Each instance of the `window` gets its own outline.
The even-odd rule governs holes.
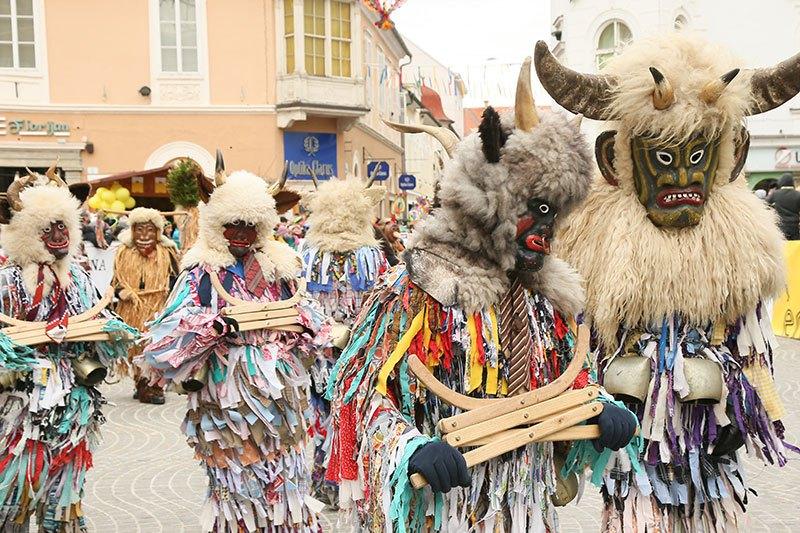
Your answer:
[[[198,73],[197,16],[195,0],[159,0],[159,16],[161,55],[161,72],[190,73]]]
[[[295,52],[294,39],[295,35],[294,26],[294,0],[284,0],[284,28],[286,55],[286,73],[293,73],[295,70]]]
[[[687,17],[681,14],[680,14],[675,18],[674,23],[674,29],[679,31],[687,27],[688,23]]]
[[[332,75],[339,77],[350,77],[351,73],[351,64],[350,60],[351,46],[351,36],[350,3],[338,0],[331,0],[331,31],[332,65]]]
[[[386,87],[388,83],[388,69],[385,56],[382,50],[378,49],[377,53],[378,57],[377,73],[379,89],[379,109],[382,114],[386,108]]]
[[[24,68],[31,69],[36,68],[35,38],[33,8],[33,0],[0,0],[0,68]]]
[[[375,81],[376,71],[373,57],[374,55],[373,41],[370,35],[366,33],[365,38],[365,57],[364,62],[366,66],[366,78],[365,82],[367,93],[367,104],[371,106],[373,99],[373,86]]]
[[[615,55],[619,54],[622,49],[632,41],[632,34],[629,28],[623,22],[615,20],[606,25],[599,37],[596,55],[596,60],[598,69],[602,68],[609,59]]]
[[[324,0],[304,0],[304,7],[305,60],[305,68],[307,73],[316,76],[325,76],[325,25]]]

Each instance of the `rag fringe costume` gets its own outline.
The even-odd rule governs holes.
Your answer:
[[[371,222],[375,206],[385,195],[384,187],[366,187],[362,180],[352,177],[342,180],[334,178],[322,184],[307,197],[307,206],[311,212],[308,220],[309,230],[300,250],[303,264],[302,277],[306,279],[308,291],[321,305],[325,314],[339,324],[349,328],[361,308],[363,298],[372,290],[379,276],[386,270],[388,265],[373,231]],[[312,387],[311,398],[315,414],[312,432],[315,448],[313,473],[315,492],[322,496],[326,465],[325,458],[330,449],[330,406],[324,395],[332,364],[340,354],[340,348],[332,346],[316,362],[312,370]],[[335,496],[330,496],[330,502],[335,502]]]
[[[100,426],[105,420],[101,409],[105,401],[96,388],[79,382],[80,374],[75,368],[85,357],[111,369],[125,356],[137,332],[124,324],[110,311],[104,310],[99,317],[109,319],[104,329],[113,335],[108,342],[62,342],[70,318],[91,309],[101,299],[87,274],[74,260],[80,244],[79,203],[58,178],[51,178],[33,174],[27,183],[16,182],[12,188],[22,185],[22,190],[8,196],[20,200],[16,208],[10,197],[12,219],[0,231],[0,242],[8,255],[8,262],[0,271],[0,312],[17,320],[46,322],[46,333],[52,343],[22,347],[0,332],[0,531],[7,533],[28,533],[31,516],[35,513],[40,532],[73,532],[86,531],[81,501],[87,472],[92,467],[93,453],[100,441]],[[57,224],[68,238],[68,249],[63,257],[57,259],[46,248],[40,235]]]
[[[332,402],[334,438],[326,476],[339,484],[340,508],[351,509],[360,531],[543,532],[556,531],[559,525],[551,498],[557,482],[553,443],[530,444],[471,468],[471,488],[453,488],[448,494],[411,488],[409,463],[414,454],[437,440],[437,422],[457,412],[423,387],[409,370],[408,357],[416,354],[443,384],[457,392],[484,399],[512,395],[550,383],[573,357],[572,317],[582,309],[583,294],[578,276],[567,264],[547,254],[527,254],[542,258],[536,269],[519,268],[519,223],[524,225],[523,237],[546,242],[557,212],[568,212],[583,198],[589,186],[591,158],[576,124],[550,112],[538,120],[529,94],[529,60],[520,75],[516,116],[500,117],[488,107],[479,132],[468,137],[458,146],[441,182],[441,206],[419,225],[404,256],[406,264],[391,269],[365,303],[352,328],[350,342],[335,365],[326,391]],[[568,460],[570,473],[593,463],[601,470],[611,451],[598,454],[588,441],[573,446]],[[580,388],[592,379],[585,368],[574,385]],[[536,217],[549,210],[548,226],[539,226]],[[534,235],[526,230],[532,224],[541,233]],[[536,215],[530,212],[532,202],[536,204]],[[630,453],[637,454],[635,441]]]
[[[178,264],[176,245],[171,239],[163,234],[164,218],[157,210],[146,208],[136,208],[129,214],[129,228],[119,234],[120,245],[116,253],[112,285],[118,294],[119,300],[115,310],[126,323],[143,332],[146,322],[154,318],[164,307],[171,285],[177,274]],[[135,242],[134,227],[140,224],[151,224],[155,230],[155,242],[141,249],[140,243]],[[137,383],[140,379],[138,367],[129,363],[142,351],[141,346],[131,347],[127,363],[122,367]],[[136,386],[141,400],[144,390],[144,386]]]
[[[308,368],[328,341],[330,326],[313,300],[302,298],[298,306],[304,334],[264,329],[235,333],[223,319],[222,312],[226,304],[210,283],[210,272],[217,273],[226,292],[241,300],[267,302],[290,298],[297,288],[298,256],[286,245],[273,240],[272,231],[278,219],[273,200],[262,178],[239,170],[215,189],[207,203],[200,207],[200,234],[194,246],[183,259],[183,268],[163,311],[149,326],[149,343],[143,355],[150,377],[157,385],[180,384],[191,378],[202,381],[204,388],[188,395],[188,410],[181,429],[205,468],[209,479],[208,498],[199,516],[203,532],[321,532],[317,514],[322,506],[310,497],[311,477],[305,454],[310,413],[308,399],[310,381]],[[238,221],[254,225],[257,236],[252,248],[242,259],[233,256],[223,231],[227,225]]]
[[[781,418],[785,415],[773,383],[773,358],[776,347],[765,302],[784,289],[785,277],[781,234],[769,209],[738,180],[750,144],[743,117],[774,109],[800,90],[800,55],[774,69],[739,71],[739,63],[718,47],[689,36],[671,35],[632,44],[598,76],[579,74],[560,66],[540,41],[536,54],[537,72],[545,88],[566,109],[594,119],[615,120],[614,128],[597,138],[597,160],[605,180],[598,180],[581,210],[571,218],[559,238],[559,250],[587,280],[587,318],[595,333],[599,380],[638,414],[646,444],[640,459],[646,472],[633,472],[626,457],[616,457],[601,484],[605,504],[602,531],[733,531],[749,529],[743,515],[750,494],[736,448],[782,467],[787,461]]]

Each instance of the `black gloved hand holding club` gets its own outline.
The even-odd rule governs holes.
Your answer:
[[[433,441],[422,446],[414,452],[409,460],[408,469],[409,476],[414,473],[418,473],[424,476],[434,492],[447,493],[455,486],[466,487],[470,486],[471,478],[463,455],[447,443],[440,441]]]
[[[226,316],[221,316],[220,319],[222,321],[215,321],[212,326],[216,332],[220,335],[224,335],[230,338],[234,337],[239,331],[239,325],[237,321],[233,318]]]
[[[600,437],[592,441],[595,448],[600,453],[605,447],[615,451],[627,445],[634,436],[637,425],[637,421],[633,414],[626,409],[622,408],[610,403],[603,404],[603,410],[600,415],[596,418],[596,422],[600,429],[601,433]]]

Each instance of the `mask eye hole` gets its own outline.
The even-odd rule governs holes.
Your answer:
[[[46,234],[49,234],[51,231],[51,227],[49,226],[47,227],[42,231]]]
[[[664,151],[656,151],[655,156],[659,163],[665,166],[671,165],[673,161],[673,157],[671,153]]]
[[[255,227],[255,224],[253,223],[249,223],[249,222],[245,224],[245,225],[247,229],[251,229]]]
[[[550,206],[547,204],[542,204],[539,206],[539,210],[542,214],[546,214],[549,213],[550,209]]]
[[[58,223],[57,225],[57,229],[62,230],[66,229],[65,228],[65,225],[62,223]]]
[[[705,149],[699,149],[694,152],[690,155],[689,160],[692,165],[695,165],[701,161],[704,156],[705,151],[703,150]]]

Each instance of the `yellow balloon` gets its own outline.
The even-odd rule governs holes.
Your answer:
[[[121,188],[121,186],[118,182],[114,182],[110,190],[115,191]]]
[[[109,190],[105,187],[101,187],[97,189],[96,194],[101,197],[104,192],[108,191]]]
[[[103,201],[102,200],[100,207],[100,209],[104,211],[108,211],[111,210],[111,203],[110,203]]]
[[[110,204],[116,200],[116,196],[115,193],[109,190],[107,190],[102,193],[101,197],[103,201]]]
[[[114,211],[120,212],[125,210],[125,206],[123,202],[118,200],[115,200],[111,205],[111,210]]]
[[[128,199],[124,201],[125,208],[130,210],[134,208],[136,204],[136,202],[134,198],[133,197],[129,197]]]
[[[117,200],[124,202],[129,198],[130,198],[130,193],[128,189],[123,187],[119,187],[121,188],[116,189],[115,194]]]
[[[102,200],[95,195],[88,199],[88,204],[91,209],[96,210],[102,205]]]

